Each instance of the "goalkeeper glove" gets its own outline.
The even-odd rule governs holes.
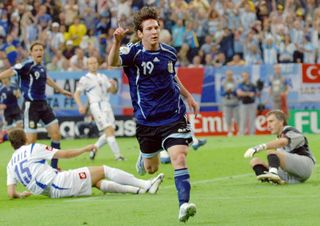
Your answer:
[[[244,153],[244,157],[246,158],[250,158],[254,156],[254,154],[263,150],[266,150],[267,146],[266,144],[262,144],[258,145],[254,147],[250,148]]]

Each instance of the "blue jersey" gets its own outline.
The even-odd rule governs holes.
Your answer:
[[[7,109],[11,108],[19,106],[18,105],[18,101],[16,95],[14,93],[17,89],[17,88],[11,85],[7,86],[1,86],[0,89],[0,102],[1,104],[5,104],[7,107]]]
[[[46,69],[43,65],[39,64],[37,64],[32,60],[28,60],[20,64],[18,64],[14,65],[13,69],[16,73],[18,77],[19,81],[19,85],[23,95],[24,99],[28,101],[41,100],[46,100],[45,89],[46,91],[47,74]]]
[[[180,94],[180,89],[176,80],[175,64],[177,60],[176,51],[173,47],[161,43],[158,51],[146,51],[140,41],[139,43],[129,45],[120,49],[120,61],[129,80],[131,98],[135,116],[139,125],[140,124],[150,126],[159,126],[168,124],[177,121],[182,118],[187,111]]]

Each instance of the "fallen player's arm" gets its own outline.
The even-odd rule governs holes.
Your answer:
[[[53,157],[54,158],[60,159],[64,159],[76,157],[86,152],[91,152],[89,151],[94,150],[96,149],[95,145],[91,144],[92,145],[88,145],[82,148],[77,149],[65,150],[60,150],[55,153]]]
[[[28,191],[18,192],[16,190],[16,185],[14,184],[12,184],[7,186],[7,191],[9,199],[24,198],[28,197],[28,196],[32,195],[32,193]]]

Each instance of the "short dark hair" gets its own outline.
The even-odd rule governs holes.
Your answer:
[[[39,41],[35,41],[31,43],[33,44],[30,45],[30,50],[31,52],[33,48],[38,45],[42,46],[44,49],[45,45],[41,42]]]
[[[11,144],[12,147],[16,150],[20,148],[22,146],[26,144],[27,140],[26,133],[21,129],[17,128],[12,130],[9,132],[9,140]]]
[[[289,125],[288,124],[287,120],[287,116],[283,111],[276,109],[278,110],[273,110],[268,112],[266,115],[267,117],[271,115],[275,115],[275,116],[278,120],[283,121],[283,126]]]
[[[148,6],[144,7],[134,15],[133,21],[134,25],[135,32],[139,31],[138,30],[142,32],[143,29],[141,25],[145,20],[152,19],[157,20],[159,24],[159,18],[158,13],[155,7],[146,7]]]

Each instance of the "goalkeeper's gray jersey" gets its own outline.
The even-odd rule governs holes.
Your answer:
[[[293,127],[289,126],[285,126],[279,137],[284,137],[288,138],[289,142],[287,146],[277,149],[284,151],[295,154],[308,156],[309,157],[315,162],[315,158],[314,158],[308,145],[308,141],[306,137],[299,131]]]

